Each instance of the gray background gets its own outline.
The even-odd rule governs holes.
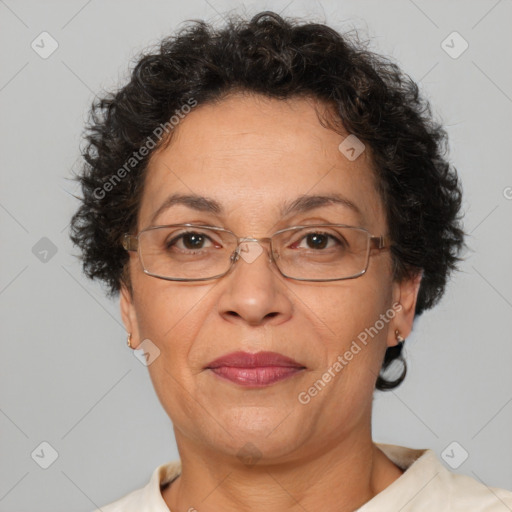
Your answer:
[[[440,306],[418,319],[412,336],[405,342],[410,375],[396,391],[375,394],[374,440],[434,450],[440,456],[453,440],[460,444],[450,453],[453,465],[467,451],[470,457],[456,470],[496,487],[512,488],[512,332],[512,238],[512,174],[510,170],[512,95],[512,1],[506,1],[310,1],[239,2],[223,0],[153,1],[30,1],[0,0],[0,109],[1,167],[0,218],[2,229],[0,283],[2,354],[0,361],[0,511],[89,511],[145,484],[156,466],[177,457],[171,424],[154,394],[147,370],[125,345],[125,332],[120,320],[118,301],[108,301],[99,285],[85,280],[68,237],[68,222],[78,204],[71,194],[80,192],[70,178],[70,169],[78,165],[81,133],[93,95],[127,77],[128,65],[141,50],[171,32],[184,20],[190,18],[220,21],[228,9],[237,8],[252,14],[264,9],[316,18],[344,31],[357,26],[363,37],[373,37],[372,48],[395,58],[420,85],[448,129],[451,140],[451,159],[460,172],[465,192],[466,230],[471,233],[466,261],[452,281]],[[469,48],[456,59],[446,53],[440,43],[455,30],[469,43]],[[60,47],[45,60],[30,47],[42,31],[48,31]],[[45,440],[59,455],[47,470],[39,466],[52,452],[38,446]],[[455,39],[454,51],[461,47]]]

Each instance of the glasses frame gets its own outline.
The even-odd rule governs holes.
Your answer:
[[[269,260],[277,269],[281,275],[292,280],[314,282],[326,282],[353,279],[361,276],[367,272],[371,255],[372,249],[379,251],[391,247],[391,240],[389,235],[381,235],[377,236],[373,235],[365,228],[343,224],[335,224],[325,223],[293,226],[276,231],[269,237],[258,238],[248,237],[240,237],[228,229],[216,226],[199,224],[186,223],[184,224],[174,224],[150,226],[141,230],[136,235],[125,233],[122,238],[122,245],[125,250],[129,252],[137,252],[139,259],[141,265],[144,273],[150,276],[170,281],[192,282],[197,281],[207,281],[220,278],[228,274],[240,258],[241,244],[247,242],[254,242],[270,244]],[[357,274],[347,277],[327,279],[312,279],[291,277],[283,272],[279,267],[274,256],[274,252],[279,258],[279,253],[275,253],[272,243],[272,239],[277,235],[289,231],[316,227],[335,227],[355,229],[366,233],[369,241],[367,246],[366,263],[363,270]],[[237,242],[236,247],[230,257],[231,262],[229,267],[225,272],[211,277],[203,278],[173,278],[152,273],[145,268],[140,250],[139,237],[142,233],[157,229],[172,227],[187,227],[209,229],[220,231],[231,234],[235,237]]]

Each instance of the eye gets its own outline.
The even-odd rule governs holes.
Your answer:
[[[300,240],[292,244],[291,248],[297,248],[318,250],[322,250],[336,248],[340,249],[346,247],[347,243],[344,239],[337,237],[330,233],[322,232],[312,232],[302,236]]]
[[[191,251],[205,249],[213,247],[221,247],[217,244],[214,244],[210,237],[203,233],[190,231],[179,235],[166,242],[166,248],[169,249],[175,247],[180,250]]]

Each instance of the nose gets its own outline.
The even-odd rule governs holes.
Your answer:
[[[218,301],[218,312],[228,321],[248,324],[252,326],[262,325],[270,323],[279,324],[289,319],[292,312],[292,304],[285,278],[279,272],[272,262],[269,247],[263,247],[258,241],[242,241],[234,255],[236,262],[230,272],[224,277],[224,281],[221,286],[221,294]]]

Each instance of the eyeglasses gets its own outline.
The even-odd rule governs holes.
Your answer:
[[[214,226],[190,224],[174,224],[162,226],[153,226],[142,230],[137,235],[125,234],[122,241],[124,249],[137,252],[144,272],[153,277],[174,281],[201,281],[219,278],[227,274],[241,257],[249,263],[262,252],[261,246],[250,249],[249,243],[269,244],[269,262],[273,262],[284,277],[302,281],[331,281],[357,278],[367,271],[371,249],[378,251],[390,246],[389,236],[374,236],[365,229],[341,224],[322,224],[302,225],[281,229],[268,238],[239,237],[229,230]]]

